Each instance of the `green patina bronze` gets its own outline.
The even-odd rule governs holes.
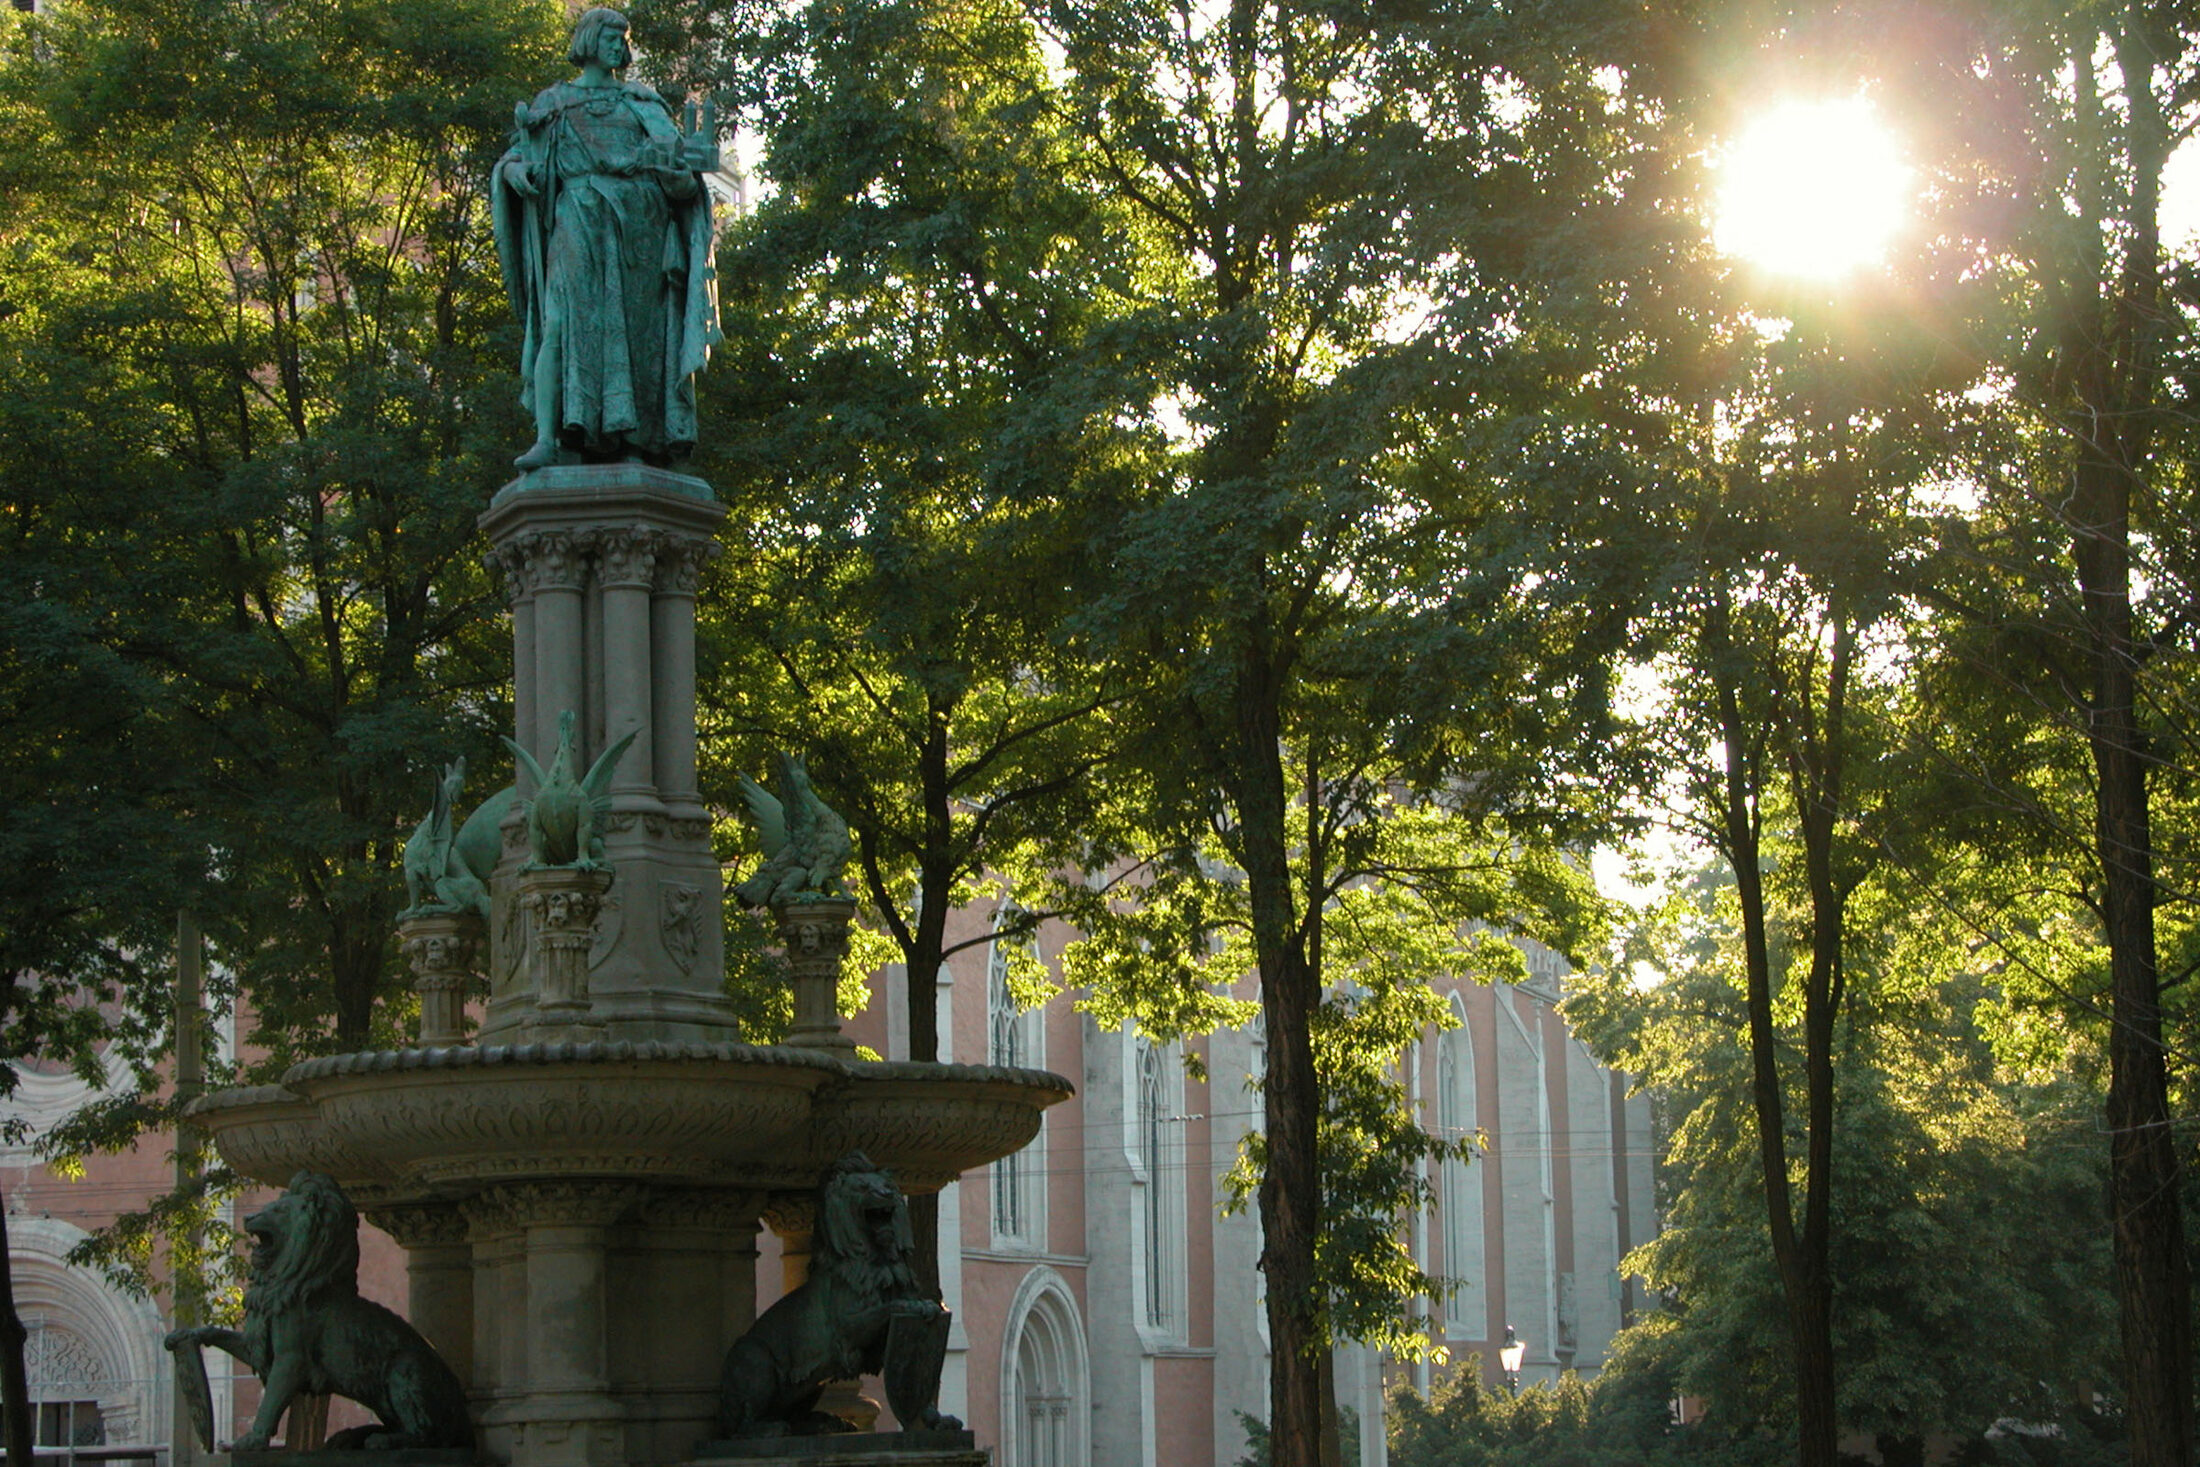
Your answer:
[[[433,806],[405,846],[403,860],[409,905],[399,920],[471,911],[486,923],[490,914],[489,880],[500,854],[502,821],[511,808],[517,792],[509,786],[494,793],[454,828],[455,812],[467,768],[462,757],[447,766],[436,790]]]
[[[783,753],[778,756],[779,790],[776,797],[745,775],[738,780],[767,860],[757,872],[734,889],[736,897],[751,907],[773,906],[806,898],[843,896],[848,894],[842,873],[853,852],[847,823],[814,793],[803,760]]]
[[[569,709],[560,715],[560,741],[547,772],[521,744],[507,737],[505,741],[533,778],[536,791],[524,808],[532,858],[525,869],[568,867],[592,870],[604,868],[603,829],[610,813],[609,785],[614,768],[636,736],[632,731],[602,752],[584,775],[575,778],[574,713]]]
[[[815,1197],[813,1252],[808,1280],[769,1308],[730,1349],[722,1369],[719,1425],[726,1438],[849,1431],[848,1422],[816,1409],[826,1382],[880,1374],[895,1413],[905,1428],[959,1431],[961,1422],[936,1410],[950,1324],[950,1312],[925,1292],[914,1274],[914,1238],[906,1202],[890,1174],[859,1152],[849,1152],[825,1171]]]
[[[565,452],[593,462],[634,458],[661,466],[685,457],[697,438],[693,378],[720,337],[714,279],[710,198],[701,176],[719,167],[710,109],[684,127],[654,88],[618,75],[631,59],[626,18],[616,10],[595,7],[577,22],[568,55],[581,72],[518,107],[512,145],[491,174],[495,233],[508,294],[524,327],[522,400],[535,417],[537,441],[516,463],[526,471],[557,463]]]
[[[171,1353],[218,1347],[246,1364],[264,1381],[264,1393],[250,1429],[233,1446],[241,1453],[265,1448],[286,1411],[301,1394],[338,1394],[356,1400],[381,1418],[377,1423],[337,1433],[328,1442],[334,1448],[467,1448],[474,1442],[463,1387],[451,1369],[408,1322],[357,1293],[358,1215],[331,1177],[302,1170],[277,1200],[246,1218],[243,1227],[255,1242],[241,1331],[212,1326],[177,1329],[164,1338]],[[210,1436],[210,1409],[200,1427]]]

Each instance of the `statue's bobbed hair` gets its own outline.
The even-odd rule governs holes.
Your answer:
[[[587,10],[576,24],[570,41],[568,58],[571,64],[579,66],[593,58],[604,31],[615,30],[623,35],[630,31],[629,21],[623,13],[613,8],[599,6]],[[629,38],[628,47],[631,58],[632,44]]]

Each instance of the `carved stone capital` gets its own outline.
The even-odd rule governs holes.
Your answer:
[[[848,947],[848,928],[857,904],[852,900],[836,898],[809,902],[789,902],[773,907],[779,937],[784,946],[789,963],[799,970],[829,968],[837,976],[838,966]]]
[[[621,587],[648,590],[654,586],[657,563],[667,544],[667,537],[660,531],[643,527],[601,529],[598,533],[596,546],[600,581],[607,588]]]
[[[481,561],[498,583],[502,597],[508,607],[516,607],[524,598],[527,589],[524,574],[524,558],[509,553],[501,547],[485,553]]]
[[[593,928],[604,904],[601,890],[552,887],[522,890],[519,900],[533,921],[536,936],[552,948],[575,946],[585,950],[593,941]]]
[[[505,1184],[492,1187],[486,1192],[511,1225],[521,1228],[554,1227],[605,1227],[617,1222],[633,1209],[641,1194],[633,1184],[607,1181],[551,1181]]]
[[[755,1229],[764,1198],[757,1192],[693,1189],[655,1191],[642,1207],[643,1220],[652,1227],[715,1230]]]
[[[402,1247],[409,1251],[423,1248],[461,1246],[472,1241],[469,1220],[458,1206],[438,1204],[408,1204],[374,1208],[368,1215],[370,1221],[387,1233]]]
[[[659,594],[692,596],[696,592],[705,567],[720,554],[721,548],[715,540],[673,540],[669,537],[656,558],[655,590]]]
[[[815,1196],[813,1192],[770,1193],[760,1212],[760,1218],[781,1238],[791,1237],[808,1240],[815,1226]]]
[[[707,817],[674,816],[667,819],[667,828],[672,838],[682,842],[694,844],[708,844],[712,830],[712,821]]]
[[[509,573],[516,573],[524,585],[524,594],[531,595],[550,590],[580,591],[585,583],[587,568],[586,534],[563,530],[542,530],[522,534],[501,547]]]
[[[481,921],[471,914],[451,916],[430,916],[405,919],[398,924],[400,947],[414,974],[416,988],[462,985],[466,977],[475,971],[475,960],[484,935]]]

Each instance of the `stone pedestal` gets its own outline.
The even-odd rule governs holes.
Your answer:
[[[631,732],[636,737],[613,772],[603,852],[617,879],[603,897],[586,956],[587,1022],[611,1040],[716,1041],[739,1037],[723,988],[722,877],[709,843],[710,823],[696,792],[694,597],[702,569],[719,552],[715,534],[725,512],[705,481],[637,464],[560,465],[531,473],[502,489],[479,522],[494,546],[489,562],[503,573],[514,625],[516,739],[545,764],[556,751],[560,714],[575,712],[578,767],[585,770],[605,747]],[[541,935],[521,897],[520,867],[528,860],[523,825],[516,815],[505,827],[505,855],[491,883],[490,1000],[478,1041],[508,1044],[541,1027],[534,948]]]
[[[683,1459],[717,1422],[717,1374],[726,1349],[754,1315],[757,1214],[762,1194],[731,1189],[662,1188],[608,1180],[519,1183],[490,1187],[465,1205],[473,1264],[473,1395],[484,1446],[495,1457],[536,1467],[608,1467]]]
[[[855,1042],[843,1034],[837,1007],[837,989],[848,942],[848,928],[857,908],[853,898],[797,898],[772,908],[790,972],[794,991],[794,1020],[785,1044],[854,1053]]]
[[[420,1006],[417,1043],[424,1048],[465,1044],[464,1009],[468,986],[477,970],[477,956],[485,934],[480,919],[471,912],[409,916],[398,922],[400,948],[412,969]]]

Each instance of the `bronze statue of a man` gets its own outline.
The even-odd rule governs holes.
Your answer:
[[[631,59],[626,16],[601,6],[583,13],[573,33],[568,57],[581,71],[517,108],[514,141],[491,176],[495,233],[508,294],[524,327],[522,400],[535,417],[536,443],[516,461],[524,471],[555,463],[565,451],[591,461],[637,459],[662,466],[684,457],[696,441],[696,414],[692,378],[719,337],[712,254],[711,203],[701,175],[718,167],[716,144],[707,131],[684,130],[659,92],[619,75]]]

